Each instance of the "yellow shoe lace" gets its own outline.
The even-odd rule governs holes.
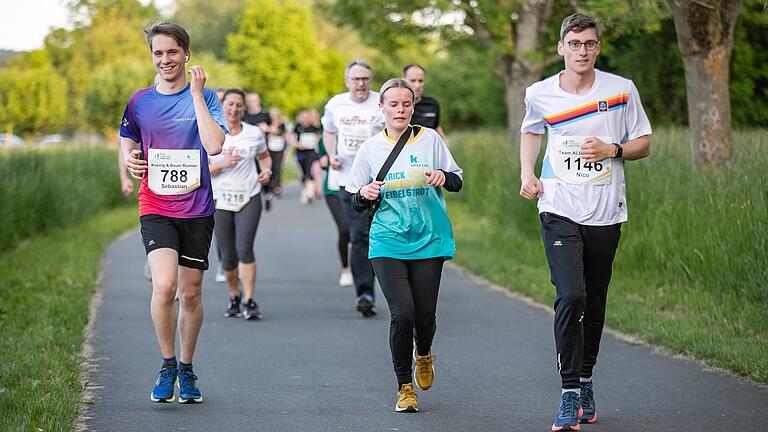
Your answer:
[[[416,398],[416,394],[415,390],[412,385],[407,384],[403,384],[399,392],[399,401],[403,401],[410,398],[415,400]]]
[[[432,372],[431,369],[432,364],[435,362],[436,358],[433,354],[427,354],[429,355],[422,356],[416,355],[416,361],[417,371],[420,376],[427,377]]]

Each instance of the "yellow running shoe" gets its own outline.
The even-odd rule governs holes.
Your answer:
[[[418,412],[418,403],[415,391],[412,384],[403,384],[398,392],[397,396],[397,400],[395,410],[397,412]]]
[[[433,385],[435,374],[434,364],[435,356],[430,353],[424,356],[419,356],[414,343],[414,350],[413,354],[416,366],[414,370],[414,379],[417,386],[422,390],[428,390]]]

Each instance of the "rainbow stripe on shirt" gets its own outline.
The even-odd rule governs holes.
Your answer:
[[[548,124],[549,127],[553,128],[570,123],[605,112],[611,111],[626,106],[629,97],[629,93],[624,93],[605,99],[601,99],[563,112],[544,117],[544,121]]]

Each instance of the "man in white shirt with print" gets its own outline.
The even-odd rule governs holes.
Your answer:
[[[351,196],[344,188],[355,157],[360,146],[364,141],[382,130],[384,125],[384,117],[378,105],[378,93],[371,91],[372,70],[368,64],[355,60],[347,65],[345,71],[345,82],[349,92],[333,96],[326,105],[322,119],[324,144],[331,164],[328,177],[329,189],[338,189],[340,201],[349,226],[351,247],[350,264],[356,289],[357,299],[356,308],[365,318],[375,316],[374,273],[368,255],[370,222],[366,213],[359,213],[352,208]]]
[[[564,58],[565,70],[528,88],[525,96],[526,112],[521,129],[521,195],[527,199],[538,198],[541,233],[556,295],[554,324],[558,366],[562,384],[560,405],[551,430],[580,430],[580,423],[593,423],[597,420],[592,383],[592,371],[596,362],[604,321],[607,291],[611,276],[612,264],[619,241],[621,225],[627,218],[624,178],[624,161],[641,159],[649,155],[651,127],[643,109],[637,90],[630,80],[594,69],[594,65],[601,48],[595,18],[576,13],[563,20],[557,53]],[[540,148],[541,136],[547,131],[547,146],[539,179],[533,172]]]

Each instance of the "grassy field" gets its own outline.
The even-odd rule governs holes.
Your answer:
[[[83,360],[81,353],[84,336],[83,330],[88,321],[90,300],[96,289],[104,250],[119,234],[137,225],[137,210],[134,206],[107,211],[70,228],[53,230],[49,235],[32,240],[17,248],[0,256],[0,369],[0,431],[70,431],[80,410],[83,386],[79,379]]]
[[[126,202],[120,192],[116,149],[104,147],[62,147],[42,150],[24,150],[0,151],[0,200],[3,204],[0,208],[0,253],[15,248],[23,240],[40,236],[53,229],[71,226],[82,221],[82,215],[90,215]]]
[[[768,207],[768,155],[763,148],[768,136],[767,131],[741,131],[734,134],[735,157],[732,166],[715,173],[695,170],[691,163],[689,137],[684,129],[663,129],[653,135],[653,154],[646,160],[626,163],[629,221],[622,227],[622,239],[615,263],[606,320],[607,326],[670,350],[763,382],[768,382]],[[465,188],[449,205],[457,240],[457,263],[494,282],[546,304],[553,304],[554,296],[540,239],[535,204],[519,197],[519,157],[506,142],[504,131],[476,131],[452,136],[452,152],[465,172]]]

